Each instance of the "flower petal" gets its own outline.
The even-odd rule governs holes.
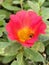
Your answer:
[[[46,25],[43,21],[41,25],[39,28],[40,33],[45,34]]]

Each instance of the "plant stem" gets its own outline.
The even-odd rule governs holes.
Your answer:
[[[21,8],[23,11],[23,0],[20,0]]]

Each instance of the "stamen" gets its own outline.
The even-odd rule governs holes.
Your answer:
[[[22,41],[23,42],[32,38],[34,33],[33,32],[31,29],[25,27],[25,28],[22,29],[18,31],[18,35],[21,42]]]

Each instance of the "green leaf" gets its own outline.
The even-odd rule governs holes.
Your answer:
[[[15,42],[13,43],[12,43],[7,47],[4,49],[4,54],[7,56],[13,56],[17,54],[19,49],[21,48],[21,45],[19,43]]]
[[[31,49],[32,50],[43,52],[44,52],[45,48],[43,43],[41,42],[36,42]]]
[[[4,49],[10,44],[7,42],[0,42],[0,55],[3,55],[4,53]]]
[[[2,62],[3,58],[3,56],[0,56],[0,62]]]
[[[3,34],[4,31],[5,33],[5,26],[4,28],[5,22],[4,20],[0,20],[0,38]]]
[[[9,17],[11,13],[10,12],[3,9],[0,10],[0,15],[5,15],[7,19],[8,17],[9,19]]]
[[[49,17],[49,8],[43,7],[41,9],[42,16],[46,23],[46,19],[48,19]]]
[[[46,52],[48,56],[49,54],[49,44],[46,49]]]
[[[17,56],[17,58],[16,56],[17,61],[15,61],[10,65],[25,65],[23,59],[23,53],[21,51]]]
[[[49,55],[47,58],[48,62],[49,60]],[[49,63],[46,64],[49,65]]]
[[[48,40],[44,42],[45,47],[47,47],[49,44],[49,40]]]
[[[1,30],[0,33],[0,37],[3,35]]]
[[[28,1],[28,4],[32,10],[38,13],[39,13],[40,8],[38,3],[34,1],[32,2],[33,1]]]
[[[4,27],[0,27],[0,38],[2,36],[4,31],[5,31],[5,28]]]
[[[44,59],[41,54],[32,49],[32,50],[28,48],[25,48],[24,50],[24,54],[27,58],[28,59],[29,59],[36,62],[43,62],[44,64]]]
[[[44,2],[43,6],[44,6],[48,7],[49,5],[49,1],[45,1],[47,2]]]
[[[23,5],[24,9],[28,10],[29,8],[30,10],[30,6],[28,6],[28,3],[24,3]]]
[[[5,33],[4,31],[2,38],[1,36],[0,41],[1,42],[9,42],[9,39],[8,39],[6,34]]]
[[[0,46],[2,46],[0,48],[1,52],[0,50],[0,55],[7,56],[13,56],[17,54],[19,49],[20,49],[21,45],[17,43],[13,42],[15,43],[12,43],[0,42]]]
[[[1,16],[0,14],[0,20],[2,20],[6,18],[6,15],[2,14]]]
[[[4,23],[1,19],[0,21],[0,26],[5,25],[2,23]]]
[[[11,65],[18,65],[18,64],[16,60],[14,60]]]
[[[18,1],[14,0],[13,3],[14,4],[20,4],[20,1]]]
[[[5,56],[4,58],[3,56],[2,63],[5,63],[3,64],[7,63],[6,64],[8,63],[12,61],[15,57],[16,56]]]
[[[4,0],[5,3],[13,4],[12,3],[13,0]]]
[[[5,22],[4,20],[0,20],[0,26],[4,26]]]
[[[23,52],[21,52],[17,55],[16,60],[17,58],[17,64],[20,65],[24,65],[23,56]]]
[[[2,6],[8,10],[13,11],[17,11],[21,9],[15,6],[13,6],[7,3],[2,3]]]
[[[40,6],[44,4],[43,3],[46,1],[44,0],[38,0],[38,2]]]

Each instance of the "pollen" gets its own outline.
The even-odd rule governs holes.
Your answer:
[[[21,42],[26,42],[24,41],[28,40],[32,38],[34,34],[32,30],[28,28],[27,29],[26,27],[18,31],[18,35],[19,39]]]

